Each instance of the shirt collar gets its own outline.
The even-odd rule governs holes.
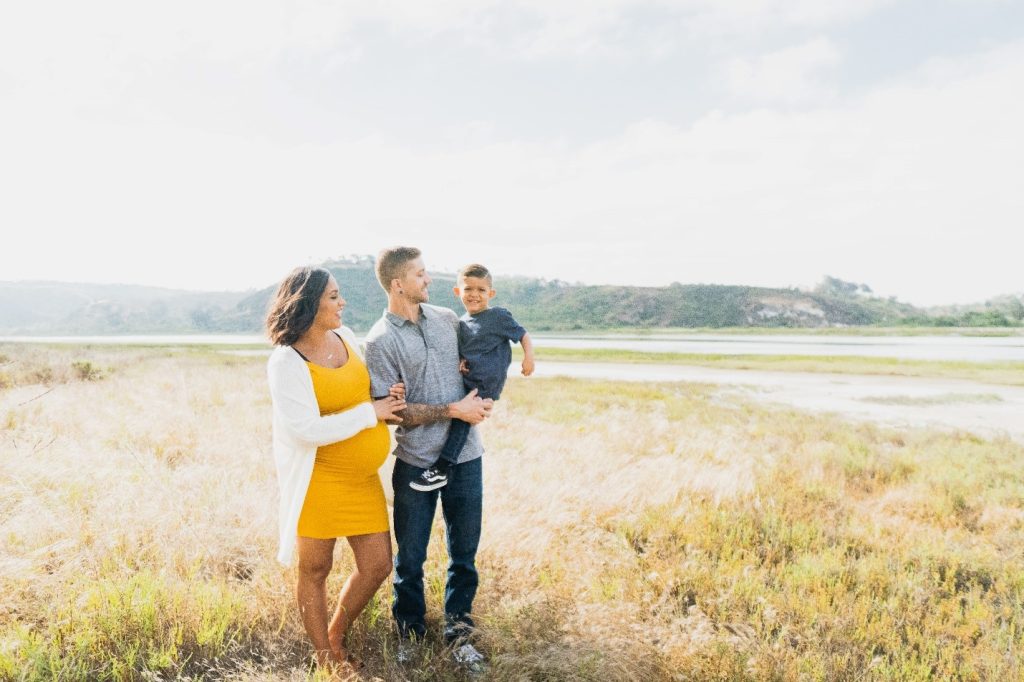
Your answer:
[[[397,327],[400,327],[406,324],[416,324],[409,320],[386,309],[385,308],[384,314],[385,318],[392,324]],[[433,312],[428,307],[421,304],[419,307],[420,309],[420,319],[428,319],[433,317]]]

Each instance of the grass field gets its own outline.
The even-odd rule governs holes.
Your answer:
[[[737,370],[826,373],[958,379],[1005,385],[1024,386],[1024,362],[1005,361],[979,362],[940,360],[911,360],[849,356],[784,355],[733,355],[638,351],[618,349],[579,349],[539,347],[534,351],[538,360],[559,362],[673,364]],[[161,344],[120,346],[97,344],[79,348],[78,354],[124,352],[129,354],[145,350],[157,352],[180,352],[180,347]],[[266,344],[239,344],[189,346],[187,352],[195,354],[215,354],[234,351],[257,354],[270,352]],[[0,388],[33,379],[24,374],[35,370],[0,364]],[[39,352],[51,352],[65,357],[71,352],[68,344],[39,344],[32,346]],[[23,344],[0,344],[0,349],[7,348],[8,356]],[[60,374],[89,369],[80,364],[77,370],[68,366],[60,369]],[[522,356],[521,347],[513,346],[513,357],[518,361]]]
[[[485,424],[485,529],[479,560],[483,583],[477,600],[481,645],[491,657],[490,680],[1007,680],[1024,676],[1024,447],[1007,440],[985,440],[967,434],[891,430],[747,403],[704,385],[513,379],[493,419]],[[269,449],[269,406],[262,359],[175,349],[85,349],[0,345],[0,595],[0,680],[311,679],[308,648],[293,599],[294,571],[275,564],[275,481]],[[462,680],[435,638],[413,668],[395,667],[387,590],[382,591],[355,628],[353,646],[367,663],[366,679]],[[444,553],[438,524],[427,569],[429,617],[438,624],[443,587]],[[332,593],[352,560],[340,548]]]

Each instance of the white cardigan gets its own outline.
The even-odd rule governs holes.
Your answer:
[[[272,352],[267,369],[273,408],[273,449],[280,492],[279,509],[279,541],[278,562],[290,566],[296,542],[298,522],[311,476],[318,447],[350,438],[365,429],[376,426],[378,419],[368,396],[366,402],[339,413],[321,417],[308,365],[291,346],[279,346]],[[338,331],[350,349],[362,358],[354,333],[344,325]]]

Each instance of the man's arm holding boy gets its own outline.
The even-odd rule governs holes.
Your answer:
[[[471,424],[478,424],[489,416],[493,406],[493,400],[479,398],[475,388],[457,402],[445,404],[437,404],[407,403],[405,409],[395,414],[401,418],[401,423],[405,428],[456,418]],[[370,371],[371,379],[371,392],[374,396],[383,391],[384,395],[388,395],[388,390],[384,388],[403,382],[396,359],[389,352],[384,338],[378,338],[366,344],[366,364]],[[387,422],[397,424],[398,420]],[[405,386],[406,392],[410,388]]]
[[[456,419],[477,425],[489,416],[493,407],[493,401],[489,399],[482,399],[477,396],[477,389],[473,389],[459,401],[453,403],[437,405],[412,403],[407,403],[405,409],[397,413],[403,419],[402,424],[407,427],[415,426],[435,422]]]

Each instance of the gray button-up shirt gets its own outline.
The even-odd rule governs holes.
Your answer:
[[[432,405],[447,404],[460,400],[466,393],[459,370],[458,317],[449,309],[421,303],[419,323],[414,323],[387,310],[366,336],[366,363],[371,379],[371,392],[374,397],[386,396],[392,384],[401,382],[405,384],[407,402]],[[426,468],[436,461],[447,437],[450,420],[409,427],[398,425],[396,432],[397,445],[394,454],[409,465]],[[474,426],[458,459],[459,464],[479,457],[484,453],[480,438]]]

